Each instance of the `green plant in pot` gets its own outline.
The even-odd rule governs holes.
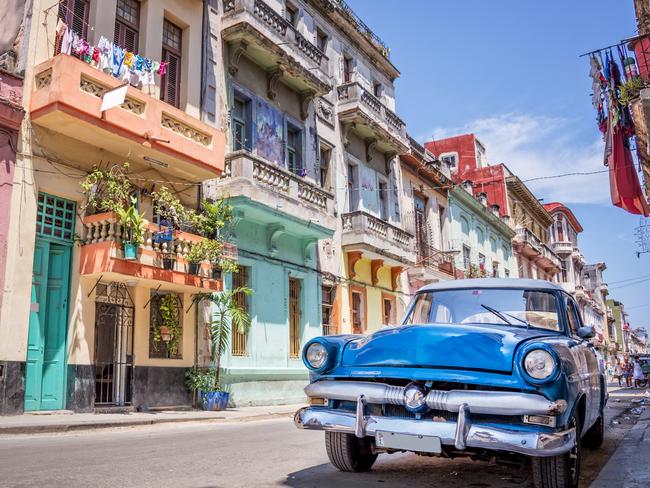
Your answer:
[[[138,246],[143,243],[144,214],[140,214],[136,206],[138,200],[131,198],[131,205],[127,208],[116,208],[115,212],[122,227],[122,243],[124,251],[124,256],[125,260],[133,260],[137,259]]]
[[[161,296],[159,307],[160,317],[155,320],[153,326],[153,344],[155,350],[159,350],[161,343],[164,343],[170,356],[176,356],[178,353],[178,348],[181,337],[180,316],[181,309],[177,295],[173,293],[169,293]]]
[[[213,294],[202,294],[197,297],[198,301],[207,300],[212,304],[213,318],[209,325],[210,339],[210,352],[211,362],[209,368],[193,368],[186,373],[186,384],[188,388],[199,393],[202,405],[205,410],[224,410],[228,404],[229,393],[223,389],[220,383],[220,366],[222,357],[229,347],[232,331],[237,330],[240,334],[247,335],[250,328],[251,318],[247,311],[239,305],[238,298],[242,295],[250,295],[253,291],[245,286]]]
[[[174,230],[179,230],[184,223],[190,219],[191,212],[186,209],[178,197],[172,194],[168,187],[162,186],[158,190],[151,193],[151,197],[153,202],[154,212],[160,219],[168,222]]]
[[[95,167],[79,184],[86,199],[86,202],[83,208],[88,215],[103,212],[116,212],[128,208],[132,200],[132,196],[136,189],[129,180],[128,176],[129,164],[125,163],[122,165],[114,165],[107,168]]]
[[[199,275],[201,263],[207,261],[213,264],[219,262],[223,246],[221,242],[213,239],[204,238],[200,241],[193,244],[187,256],[188,264],[188,274]]]

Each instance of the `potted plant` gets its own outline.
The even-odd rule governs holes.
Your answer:
[[[131,204],[128,208],[116,208],[116,214],[123,229],[122,242],[125,260],[133,260],[137,259],[137,254],[139,246],[143,241],[144,215],[139,213],[136,206],[137,200],[132,197]]]
[[[150,194],[153,202],[154,211],[160,220],[164,220],[170,224],[174,230],[180,230],[183,225],[189,220],[188,211],[183,205],[179,198],[172,194],[167,187],[163,186],[158,190]]]
[[[229,393],[222,388],[220,382],[220,370],[221,358],[228,347],[232,331],[235,327],[240,334],[247,334],[251,323],[251,318],[247,311],[238,304],[236,297],[240,294],[251,295],[252,289],[245,287],[240,287],[235,289],[213,294],[203,294],[199,296],[198,300],[208,299],[213,305],[213,314],[214,320],[209,324],[211,363],[209,368],[200,369],[195,367],[186,374],[188,388],[194,391],[198,391],[202,406],[204,410],[224,410],[228,404]]]
[[[167,350],[170,356],[175,356],[178,352],[178,347],[182,332],[179,321],[180,315],[180,308],[177,295],[173,293],[169,293],[161,296],[159,307],[160,317],[155,319],[153,326],[153,345],[157,351],[161,342],[166,344]]]
[[[206,246],[207,239],[204,239],[191,245],[191,248],[186,257],[188,264],[188,273],[192,275],[199,275],[200,267],[202,262],[206,260],[207,254],[207,244]]]
[[[128,177],[129,164],[125,162],[122,166],[114,165],[105,169],[96,166],[79,184],[86,199],[84,210],[88,215],[104,212],[116,212],[126,209],[132,201],[133,194],[136,190],[131,183]]]
[[[162,253],[161,251],[160,256],[161,254],[162,269],[167,270],[174,270],[174,268],[176,261],[176,256],[174,252],[166,252]]]

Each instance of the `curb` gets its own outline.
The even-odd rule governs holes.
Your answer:
[[[201,423],[232,423],[253,421],[287,417],[293,415],[293,410],[291,411],[250,415],[251,416],[231,417],[218,417],[202,418],[203,417],[181,418],[143,419],[122,421],[115,421],[59,424],[45,425],[28,425],[0,427],[0,437],[8,435],[24,435],[40,433],[56,433],[117,428],[122,427],[127,427],[146,426],[159,424],[200,422]]]

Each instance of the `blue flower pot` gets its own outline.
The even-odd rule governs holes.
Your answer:
[[[228,404],[229,396],[229,392],[219,391],[213,391],[209,392],[199,391],[199,393],[203,410],[210,411],[221,411],[225,410]]]
[[[123,243],[124,255],[124,259],[127,260],[135,260],[137,259],[138,249],[139,245],[129,242],[125,242]]]

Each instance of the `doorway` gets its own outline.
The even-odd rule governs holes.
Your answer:
[[[290,358],[295,359],[300,357],[300,347],[301,343],[300,336],[300,321],[301,317],[300,296],[300,280],[295,278],[289,278],[289,315],[290,337]]]
[[[133,352],[133,340],[134,306],[125,283],[98,283],[96,296],[95,327],[95,406],[113,405],[118,406],[130,405],[132,400]]]
[[[68,304],[72,248],[74,236],[75,203],[67,200],[43,193],[39,193],[38,200],[31,297],[25,379],[25,396],[24,407],[25,411],[44,410],[59,410],[64,408],[67,371],[67,344]]]

